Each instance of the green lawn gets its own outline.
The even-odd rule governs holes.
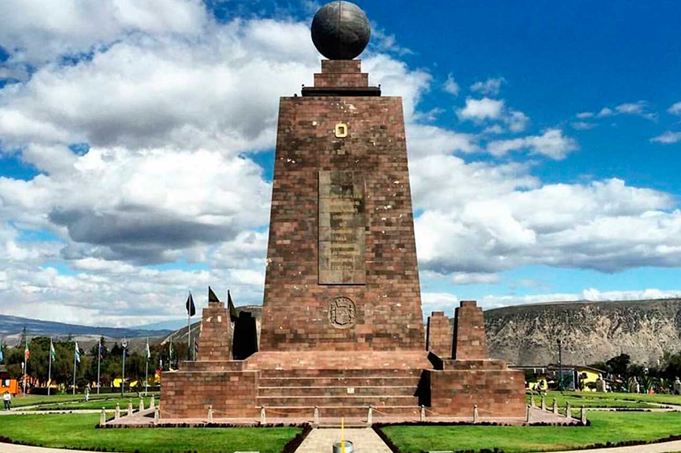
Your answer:
[[[280,453],[285,445],[300,432],[300,428],[171,428],[95,429],[100,417],[95,414],[60,414],[58,415],[13,415],[0,417],[0,436],[22,443],[57,448],[87,449],[103,451],[137,451],[141,453],[182,452],[190,451],[202,453],[211,452],[256,451],[263,453]]]
[[[403,453],[411,453],[432,450],[449,450],[458,451],[465,450],[478,451],[482,449],[497,449],[507,452],[545,451],[580,448],[599,443],[633,441],[653,441],[675,435],[681,435],[681,412],[589,412],[588,417],[592,426],[559,427],[549,426],[533,426],[527,427],[505,426],[390,426],[382,428],[383,432],[398,446]]]
[[[19,407],[50,404],[68,402],[84,402],[84,395],[80,394],[73,395],[71,394],[58,394],[56,395],[23,395],[15,397],[12,401],[13,407]],[[97,400],[116,399],[120,398],[120,393],[113,393],[101,394],[91,393],[90,396],[91,401]],[[139,399],[137,399],[137,393],[125,393],[124,397],[127,405],[127,400],[130,399],[139,403]],[[156,398],[158,399],[158,394],[156,394]]]
[[[76,401],[65,401],[52,403],[46,402],[34,408],[27,408],[27,410],[61,410],[84,409],[100,409],[102,408],[114,410],[118,403],[122,410],[127,410],[128,403],[132,402],[134,408],[137,409],[139,405],[139,398],[132,395],[127,398],[120,398],[118,394],[116,397],[112,397],[95,399],[91,398],[90,401],[84,401],[82,397]],[[145,407],[149,408],[151,396],[144,398],[145,403]],[[155,403],[158,404],[159,398],[155,396]]]
[[[645,409],[660,407],[651,403],[652,399],[645,400],[637,397],[648,397],[648,395],[641,395],[621,393],[571,392],[562,392],[550,391],[546,396],[546,402],[547,408],[551,407],[554,399],[557,399],[559,407],[562,413],[568,400],[573,408],[578,408],[582,406],[589,408],[612,408]],[[539,406],[542,398],[535,394],[534,396],[535,404]],[[530,396],[527,394],[527,401],[530,402]]]

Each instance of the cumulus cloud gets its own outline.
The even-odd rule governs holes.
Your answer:
[[[494,96],[498,95],[502,86],[507,81],[502,77],[497,78],[489,78],[483,81],[478,81],[474,83],[470,86],[470,90],[481,94],[487,96]]]
[[[681,115],[681,101],[675,103],[668,108],[667,112],[674,115]]]
[[[499,140],[488,143],[487,149],[492,154],[496,156],[502,156],[512,151],[527,150],[531,153],[548,157],[555,160],[559,160],[563,159],[571,152],[578,148],[576,141],[573,139],[564,135],[562,129],[548,129],[541,135],[529,136],[505,140]]]
[[[522,132],[527,126],[530,120],[523,112],[507,108],[503,100],[492,99],[488,97],[484,97],[480,99],[467,98],[464,107],[457,110],[457,115],[461,121],[472,121],[478,124],[491,121],[499,122],[487,128],[487,132],[498,133],[505,132],[501,124],[505,125],[511,132]],[[495,130],[490,128],[497,128]]]
[[[452,74],[448,74],[448,75],[447,79],[443,85],[443,87],[444,91],[455,96],[459,95],[460,88],[458,84],[454,78]]]
[[[663,144],[673,144],[681,141],[681,132],[667,131],[657,136],[652,138],[650,141]]]
[[[0,3],[0,44],[9,51],[11,62],[34,64],[44,63],[64,55],[88,53],[102,46],[137,32],[158,35],[179,34],[197,36],[209,22],[209,16],[199,0],[144,0],[140,1],[120,0],[85,2],[74,0],[7,0]]]
[[[504,101],[484,97],[480,99],[468,98],[466,100],[465,106],[457,111],[459,118],[463,120],[483,121],[484,120],[498,119],[502,114],[504,107]]]
[[[497,193],[491,188],[476,197],[465,194],[430,201],[429,209],[416,219],[417,245],[421,265],[426,269],[443,275],[461,273],[492,273],[527,264],[543,264],[557,266],[590,268],[606,272],[613,272],[632,267],[652,265],[673,266],[681,262],[681,211],[674,209],[674,199],[669,195],[649,189],[630,187],[620,180],[613,179],[585,185],[551,184],[520,190],[522,183],[515,189],[499,188]],[[495,186],[495,179],[489,179],[488,186]]]

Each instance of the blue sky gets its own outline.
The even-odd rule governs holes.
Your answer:
[[[25,1],[0,5],[0,249],[6,258],[0,265],[0,295],[9,302],[2,312],[93,324],[132,325],[179,317],[187,291],[203,294],[208,283],[224,294],[229,287],[239,303],[261,303],[277,100],[309,83],[320,62],[306,29],[318,4],[310,2],[156,0],[135,9],[114,0],[88,6],[69,1],[60,4],[63,15],[49,18]],[[363,57],[365,68],[386,93],[404,96],[424,308],[450,310],[459,299],[479,299],[485,307],[566,299],[610,299],[681,295],[681,215],[679,208],[681,159],[681,41],[678,37],[679,2],[641,2],[359,1],[374,25],[373,39]]]

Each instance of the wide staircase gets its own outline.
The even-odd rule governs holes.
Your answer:
[[[257,405],[263,409],[267,418],[298,418],[310,421],[317,419],[320,423],[336,421],[343,417],[355,422],[366,422],[371,406],[373,422],[388,417],[399,417],[412,420],[420,415],[419,401],[416,394],[421,374],[421,369],[385,368],[365,368],[363,369],[268,369],[260,370]]]

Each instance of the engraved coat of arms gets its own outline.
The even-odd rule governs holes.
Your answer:
[[[356,310],[354,302],[350,299],[346,297],[337,297],[330,302],[329,311],[329,321],[334,327],[341,328],[349,328],[355,324],[355,316]]]

